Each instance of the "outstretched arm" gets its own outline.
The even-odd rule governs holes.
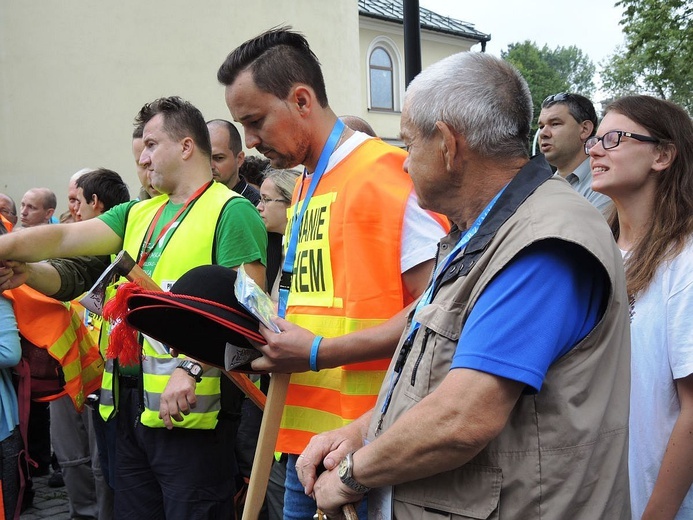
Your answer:
[[[61,283],[60,276],[56,269],[50,264],[35,262],[29,263],[7,260],[4,267],[0,267],[0,290],[12,289],[21,286],[25,283],[34,289],[50,297],[60,289]]]
[[[27,262],[34,262],[50,258],[65,257],[105,255],[118,252],[122,245],[122,240],[109,226],[99,219],[92,219],[76,223],[43,225],[10,233],[0,237],[0,260],[15,260]]]

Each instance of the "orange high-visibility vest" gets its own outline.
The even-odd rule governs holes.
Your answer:
[[[70,396],[77,410],[82,411],[86,396],[100,388],[104,364],[97,343],[89,333],[77,312],[69,305],[48,297],[24,285],[14,289],[6,291],[2,294],[12,301],[19,331],[26,339],[38,347],[46,349],[61,365],[65,381],[64,392],[49,399],[54,399],[66,393]]]
[[[335,337],[383,323],[412,301],[401,281],[401,235],[407,200],[413,189],[412,182],[403,169],[406,152],[371,138],[360,145],[323,177],[310,201],[302,221],[287,309],[287,319],[323,337]],[[314,434],[344,426],[374,406],[389,360],[378,360],[311,372],[291,374],[276,450],[287,453],[300,454]],[[301,185],[299,181],[290,213],[297,211],[296,203]],[[306,194],[309,180],[304,180],[301,193]]]
[[[2,215],[0,215],[0,224],[4,226],[8,232],[13,230],[13,225],[7,218]]]

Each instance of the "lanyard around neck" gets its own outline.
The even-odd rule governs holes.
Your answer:
[[[174,223],[178,221],[181,216],[197,198],[199,198],[206,189],[211,185],[213,180],[197,189],[186,201],[183,206],[179,209],[169,222],[160,230],[156,240],[151,241],[152,236],[160,218],[168,202],[162,205],[158,210],[148,228],[143,244],[138,264],[142,268],[153,251],[156,245]]]
[[[420,323],[415,319],[421,309],[430,304],[437,285],[450,265],[476,234],[505,189],[506,184],[487,205],[471,226],[460,238],[452,250],[443,261],[436,267],[430,283],[417,304],[407,337],[401,349],[390,377],[388,391],[381,407],[381,415],[376,427],[376,435],[380,432],[385,414],[389,407],[394,390],[402,373],[402,369],[413,343],[415,333],[420,327]]]
[[[437,267],[434,272],[430,283],[422,295],[417,304],[409,332],[410,336],[419,328],[420,324],[416,319],[416,316],[422,308],[430,304],[437,285],[443,274],[458,255],[467,245],[476,234],[486,218],[506,188],[504,186],[486,206],[476,219],[472,225],[460,238],[454,247],[446,257]]]
[[[315,170],[312,176],[307,192],[299,210],[295,212],[292,220],[291,233],[282,270],[282,279],[280,283],[278,309],[278,315],[282,318],[286,316],[287,304],[297,247],[300,227],[310,201],[327,167],[329,159],[336,148],[345,126],[341,120],[337,119],[328,139],[322,150]],[[301,182],[301,190],[307,174],[305,170]],[[300,202],[300,190],[296,205]]]

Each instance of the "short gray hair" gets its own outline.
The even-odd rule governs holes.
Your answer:
[[[446,58],[426,68],[410,84],[406,94],[405,103],[411,123],[428,139],[436,132],[435,123],[441,121],[449,125],[466,138],[467,143],[472,150],[485,157],[509,158],[528,155],[528,143],[533,113],[531,95],[525,80],[511,64],[489,54],[474,52],[462,52]]]

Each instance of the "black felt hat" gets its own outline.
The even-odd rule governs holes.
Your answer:
[[[251,342],[265,343],[259,332],[259,322],[238,301],[233,290],[237,273],[232,269],[216,265],[209,265],[193,268],[176,281],[169,292],[144,291],[130,295],[127,300],[126,322],[132,327],[174,349],[195,359],[221,368],[225,368],[225,355],[228,344],[236,347],[237,357],[250,361],[260,355]],[[236,369],[242,371],[251,371],[248,363]]]

